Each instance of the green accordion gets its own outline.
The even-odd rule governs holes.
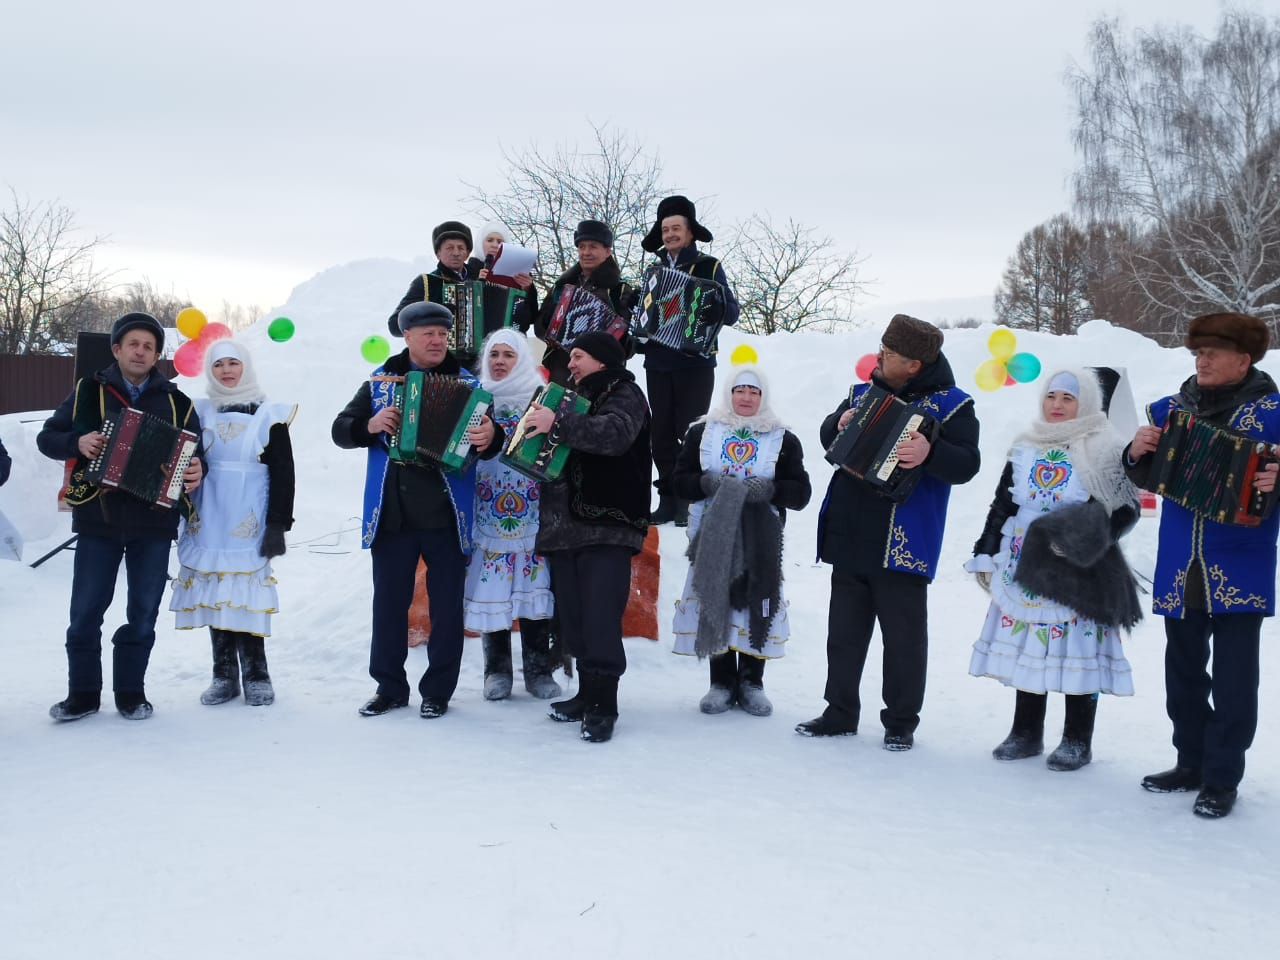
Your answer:
[[[559,428],[561,419],[565,413],[588,414],[591,403],[585,398],[556,383],[549,383],[536,391],[525,413],[512,431],[512,435],[500,458],[505,465],[538,482],[553,482],[562,475],[572,449],[560,443]],[[550,432],[526,438],[527,418],[535,403],[555,411],[555,421]]]
[[[480,453],[470,442],[466,433],[479,424],[484,416],[491,415],[492,397],[488,392],[471,386],[457,377],[412,370],[402,378],[395,378],[394,404],[401,414],[400,428],[392,435],[388,452],[392,460],[409,465],[434,466],[447,471],[462,472],[474,464]]]
[[[527,296],[526,291],[484,281],[475,280],[462,282],[442,281],[441,286],[441,301],[454,315],[454,323],[449,340],[450,349],[469,354],[476,353],[488,335],[496,330],[512,326],[517,307]]]

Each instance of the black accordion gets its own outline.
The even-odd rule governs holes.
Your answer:
[[[548,325],[546,340],[568,347],[579,336],[587,332],[604,331],[621,341],[629,330],[629,321],[616,313],[610,303],[586,289],[565,283],[557,299]]]
[[[852,405],[853,417],[825,452],[826,461],[869,484],[878,494],[896,503],[906,501],[924,475],[920,468],[905,468],[899,462],[897,447],[914,431],[933,442],[940,428],[937,420],[904,402],[882,387],[872,384]]]
[[[717,337],[725,318],[726,302],[725,290],[720,283],[693,277],[683,271],[655,264],[647,269],[641,282],[641,302],[633,333],[640,342],[655,342],[671,349],[692,354],[709,355],[715,351]]]
[[[1250,439],[1207,423],[1186,410],[1172,410],[1164,427],[1144,488],[1175,502],[1203,518],[1225,524],[1254,527],[1259,525],[1272,513],[1280,490],[1262,494],[1254,488],[1255,477],[1267,465],[1280,460],[1280,447]]]
[[[499,329],[513,326],[515,313],[519,305],[527,296],[524,290],[484,281],[475,280],[463,282],[440,281],[441,301],[454,315],[454,323],[449,336],[449,349],[473,356],[489,334]]]
[[[105,420],[102,427],[105,442],[100,454],[88,463],[84,476],[87,483],[102,489],[117,489],[158,507],[171,508],[180,502],[184,491],[183,476],[197,449],[199,439],[194,433],[176,427],[169,421],[133,408],[124,408]]]

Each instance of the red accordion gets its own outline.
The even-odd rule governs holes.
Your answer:
[[[101,453],[89,463],[84,477],[89,483],[103,489],[117,489],[161,507],[171,508],[178,504],[183,492],[183,476],[198,447],[199,438],[193,432],[175,427],[171,422],[133,408],[125,408],[108,418],[101,429],[106,439]]]

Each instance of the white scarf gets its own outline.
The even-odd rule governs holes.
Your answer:
[[[1135,502],[1138,494],[1123,470],[1122,453],[1126,443],[1102,411],[1101,389],[1093,372],[1087,369],[1064,368],[1045,378],[1041,392],[1038,418],[1013,442],[1030,444],[1040,448],[1059,447],[1070,451],[1072,465],[1091,497],[1098,501],[1110,512]],[[1077,418],[1052,424],[1043,419],[1043,403],[1056,375],[1064,372],[1076,377],[1080,386]]]
[[[745,428],[762,435],[786,426],[770,408],[770,392],[767,379],[762,369],[752,365],[736,365],[729,368],[729,374],[721,389],[721,403],[711,409],[708,414],[694,422],[709,422],[723,424],[734,430]],[[743,417],[733,412],[732,391],[741,374],[748,381],[755,380],[748,385],[758,386],[761,392],[761,407],[753,417]]]
[[[544,385],[544,381],[533,358],[527,337],[516,330],[505,328],[492,332],[482,346],[480,382],[483,388],[494,396],[495,405],[500,409],[517,407],[522,411],[537,388]],[[517,362],[506,377],[500,380],[493,377],[489,357],[490,348],[497,343],[509,346],[517,353]]]
[[[266,400],[266,395],[257,382],[252,359],[245,346],[231,339],[215,341],[205,352],[206,394],[219,408],[236,405],[260,404]],[[222,359],[238,359],[243,366],[241,379],[235,387],[226,387],[217,380],[213,372],[214,363]]]

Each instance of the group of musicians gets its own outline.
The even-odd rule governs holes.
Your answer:
[[[773,411],[765,371],[757,364],[734,365],[714,411],[715,349],[693,352],[600,329],[548,344],[539,369],[523,330],[546,336],[553,308],[565,286],[587,288],[623,317],[642,310],[641,293],[621,278],[608,224],[584,219],[573,234],[580,260],[557,281],[540,309],[530,276],[494,277],[495,254],[510,237],[500,224],[485,226],[479,260],[468,227],[452,220],[434,228],[437,269],[415,279],[389,322],[406,347],[375,370],[332,424],[336,445],[367,450],[362,539],[374,562],[370,671],[378,688],[359,713],[373,717],[407,705],[408,614],[419,560],[428,565],[431,624],[428,668],[419,683],[424,719],[444,715],[458,679],[466,628],[485,634],[485,697],[504,698],[511,690],[510,625],[520,621],[527,689],[545,699],[558,695],[552,637],[578,662],[578,692],[550,706],[553,719],[579,723],[583,740],[608,741],[616,723],[618,681],[626,667],[621,620],[630,592],[631,563],[650,524],[691,522],[690,576],[677,607],[677,651],[708,657],[712,680],[702,712],[770,713],[762,682],[764,660],[781,655],[788,631],[778,561],[786,511],[804,508],[811,492],[799,442]],[[151,316],[122,316],[111,333],[115,364],[78,384],[37,438],[43,454],[76,464],[68,490],[78,536],[68,633],[69,695],[50,710],[56,720],[75,720],[98,711],[101,687],[100,632],[121,559],[128,570],[127,623],[113,635],[116,708],[131,720],[151,715],[142,683],[181,512],[184,602],[174,604],[184,627],[211,627],[215,676],[205,703],[237,696],[236,666],[259,703],[271,702],[262,642],[275,606],[268,560],[282,552],[292,510],[291,408],[266,403],[244,346],[233,342],[205,357],[210,400],[195,404],[155,371],[165,332]],[[1150,405],[1151,422],[1125,444],[1107,420],[1108,388],[1093,369],[1063,369],[1044,377],[1039,419],[1014,442],[970,570],[992,595],[991,612],[975,647],[971,673],[995,677],[1018,691],[1013,730],[994,755],[1010,761],[1042,753],[1044,697],[1055,690],[1068,696],[1068,724],[1048,766],[1069,771],[1088,763],[1098,693],[1132,693],[1118,633],[1136,620],[1130,577],[1115,543],[1133,523],[1136,483],[1144,483],[1166,419],[1178,409],[1251,440],[1280,443],[1280,389],[1256,365],[1269,347],[1266,323],[1240,313],[1196,317],[1186,337],[1197,369],[1177,393]],[[832,565],[825,711],[796,730],[811,738],[855,734],[860,720],[859,684],[876,622],[884,640],[884,748],[911,750],[923,703],[927,657],[927,589],[937,572],[951,488],[979,472],[978,424],[972,398],[957,387],[936,326],[899,314],[884,328],[872,383],[856,386],[821,426],[824,448],[846,429],[868,390],[883,390],[933,426],[905,431],[892,456],[898,472],[917,472],[906,498],[894,498],[850,470],[833,471],[818,521],[819,556]],[[1253,527],[1220,523],[1166,500],[1159,536],[1154,611],[1165,618],[1167,702],[1177,754],[1175,767],[1142,781],[1153,792],[1198,790],[1195,813],[1214,818],[1230,813],[1256,726],[1260,625],[1274,610],[1278,511]],[[183,511],[166,511],[84,481],[84,467],[104,450],[103,423],[122,408],[134,406],[202,438],[184,475]],[[481,465],[458,473],[408,464],[388,456],[388,441],[402,425],[393,383],[413,371],[443,375],[507,398],[465,431]],[[696,247],[712,238],[686,197],[665,198],[643,245],[664,266],[721,288],[721,323],[734,323],[739,310],[720,262]],[[449,348],[457,315],[443,296],[448,285],[475,279],[502,283],[525,292],[512,323],[461,358]],[[498,460],[518,417],[524,437],[551,439],[571,452],[562,476],[540,485],[503,472]],[[584,400],[578,411],[519,401],[547,376]],[[646,392],[625,367],[636,347],[645,351]],[[1120,591],[1100,600],[1096,570],[1109,570]],[[1252,481],[1260,494],[1275,490],[1273,463]],[[650,481],[656,465],[659,506],[651,511]]]

